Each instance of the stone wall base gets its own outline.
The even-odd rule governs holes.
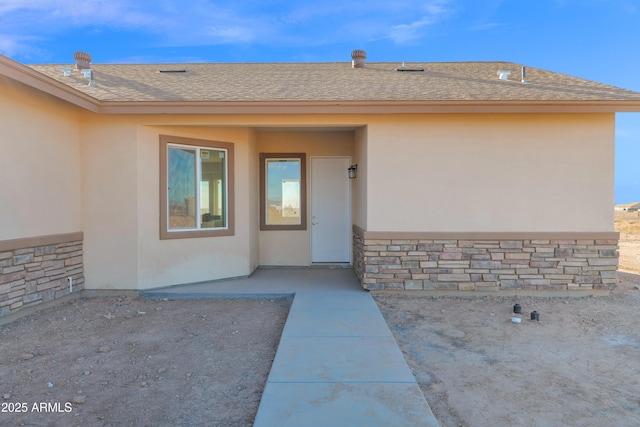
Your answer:
[[[0,317],[14,314],[22,309],[34,306],[65,297],[69,294],[79,292],[84,289],[83,240],[82,232],[61,235],[49,236],[0,242]],[[71,288],[69,281],[71,277]]]
[[[593,233],[593,237],[607,237],[606,239],[565,237],[588,237],[583,233],[564,233],[564,238],[518,238],[516,233],[487,233],[479,238],[462,232],[460,238],[425,238],[426,234],[417,238],[407,238],[407,233],[398,233],[398,238],[393,238],[392,233],[368,233],[354,227],[353,238],[353,259],[354,269],[364,289],[373,290],[438,290],[461,291],[534,291],[609,290],[617,283],[618,241],[614,233]],[[383,234],[383,239],[369,237],[368,234],[378,237]],[[562,233],[547,233],[553,237]],[[446,233],[453,237],[456,233]],[[546,237],[541,232],[539,237]]]

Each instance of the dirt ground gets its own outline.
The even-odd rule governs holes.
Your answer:
[[[631,212],[615,211],[615,227],[616,231],[620,232],[619,251],[619,268],[626,271],[640,274],[640,212]]]
[[[245,300],[152,301],[129,297],[78,299],[50,308],[0,327],[0,426],[186,426],[196,425],[219,426],[252,426],[291,302],[285,299]]]
[[[627,241],[620,240],[619,245],[619,251],[620,255],[619,262],[619,268],[624,271],[633,273],[640,274],[640,240],[625,240]]]
[[[441,426],[639,426],[640,419],[640,275],[620,273],[620,283],[610,295],[605,297],[468,297],[413,297],[378,294],[376,299],[424,394]],[[518,316],[512,312],[515,303],[522,305],[522,315]],[[539,311],[539,321],[530,321],[530,311]],[[522,317],[522,323],[512,323],[512,317]]]

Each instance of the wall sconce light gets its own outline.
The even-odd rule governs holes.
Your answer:
[[[357,164],[353,165],[351,165],[348,169],[348,171],[349,179],[353,179],[356,178]]]

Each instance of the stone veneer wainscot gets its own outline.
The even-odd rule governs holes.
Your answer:
[[[22,309],[55,300],[70,294],[68,278],[72,277],[72,293],[78,292],[84,289],[83,245],[83,232],[4,241],[0,241],[0,317],[15,313]]]
[[[368,233],[354,225],[353,236],[353,259],[354,269],[364,289],[373,290],[435,290],[480,291],[530,290],[537,291],[581,290],[585,291],[608,290],[617,283],[618,247],[617,233],[459,233],[460,238],[452,238],[456,233],[411,233],[418,238],[406,238],[410,233],[396,233],[399,238],[393,238],[393,233]],[[530,238],[513,238],[519,235]]]

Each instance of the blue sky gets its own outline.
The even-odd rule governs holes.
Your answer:
[[[282,1],[136,0],[0,0],[0,53],[23,63],[73,63],[73,51],[82,50],[91,52],[94,63],[166,62],[248,62],[349,61],[352,49],[366,49],[369,61],[426,61],[505,60],[577,76],[640,92],[640,3],[636,0],[454,0]],[[616,134],[616,204],[640,200],[640,113],[617,115]]]

